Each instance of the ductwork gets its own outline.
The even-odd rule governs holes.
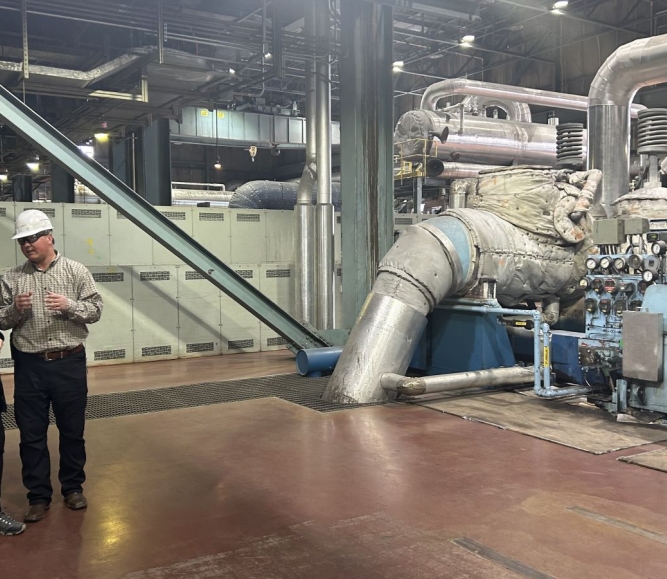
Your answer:
[[[234,192],[229,204],[230,208],[266,209],[285,210],[293,210],[297,202],[297,191],[300,184],[292,182],[280,182],[268,181],[251,181],[237,188]],[[340,212],[341,204],[341,195],[340,184],[334,183],[332,187],[333,207]],[[311,200],[315,201],[317,193],[316,187],[311,194]]]
[[[591,141],[588,153],[588,167],[601,170],[603,174],[602,186],[598,191],[596,199],[604,208],[608,216],[613,216],[612,203],[629,191],[630,139],[630,103],[639,89],[646,86],[667,82],[667,34],[655,37],[639,39],[622,46],[612,53],[599,70],[591,84],[588,99],[588,124]]]
[[[492,103],[486,106],[493,106],[494,102],[505,102],[524,103],[570,110],[586,111],[588,107],[588,99],[583,96],[555,92],[472,80],[463,78],[443,80],[428,87],[423,95],[420,108],[433,111],[437,110],[438,101],[450,96],[459,95],[473,95],[487,99],[485,102]],[[633,116],[637,115],[638,111],[645,107],[636,104],[632,109]]]
[[[50,82],[60,80],[69,84],[73,84],[78,87],[83,88],[100,81],[127,68],[146,56],[146,50],[144,53],[128,54],[123,55],[104,64],[87,71],[83,71],[31,64],[30,65],[30,77],[32,81],[37,77],[48,77]],[[0,71],[22,73],[23,66],[23,62],[16,62],[0,61]]]
[[[195,206],[201,203],[208,203],[212,207],[224,207],[228,206],[234,194],[230,192],[222,191],[207,191],[199,189],[172,189],[172,205],[186,205]]]
[[[571,297],[577,292],[577,281],[585,273],[584,260],[591,245],[586,238],[592,224],[585,211],[590,190],[600,173],[575,174],[571,182],[559,181],[569,174],[523,167],[484,173],[478,178],[473,197],[475,209],[450,210],[446,214],[407,228],[381,262],[376,281],[361,311],[323,396],[325,400],[347,403],[383,401],[387,398],[379,380],[384,373],[405,374],[426,323],[426,317],[445,297],[464,296],[481,280],[495,280],[498,302],[509,307],[528,299],[541,300],[547,297]],[[574,222],[569,216],[575,215],[575,209],[583,209]]]

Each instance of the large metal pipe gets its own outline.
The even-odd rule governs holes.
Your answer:
[[[296,310],[298,319],[313,324],[316,320],[315,259],[315,208],[311,202],[317,177],[317,156],[316,141],[317,137],[316,116],[316,81],[315,60],[306,60],[306,161],[297,192],[296,217],[296,242],[295,263],[296,285]],[[315,53],[314,39],[315,35],[315,4],[309,1],[305,7],[304,30],[307,46],[307,52],[314,57]]]
[[[488,97],[468,96],[463,102],[463,107],[466,112],[469,110],[474,114],[481,114],[481,116],[488,116],[485,113],[487,108],[495,108],[503,110],[506,114],[508,120],[531,123],[532,119],[532,115],[528,103],[521,103],[505,99]]]
[[[464,78],[443,80],[428,87],[423,95],[420,108],[435,111],[440,100],[449,96],[460,95],[473,95],[487,98],[491,103],[493,98],[502,101],[511,101],[570,110],[586,111],[588,107],[588,99],[582,96],[543,90],[477,81]],[[636,116],[637,112],[645,107],[636,104],[633,108],[633,116]]]
[[[455,179],[474,178],[478,176],[480,171],[500,168],[498,166],[469,163],[449,162],[444,162],[439,159],[431,159],[427,162],[426,171],[427,176],[431,178],[442,179]]]
[[[395,150],[398,155],[406,159],[422,159],[426,156],[440,159],[445,162],[453,161],[486,165],[537,165],[554,166],[556,162],[556,127],[552,125],[520,122],[464,115],[463,119],[459,116],[426,110],[416,110],[405,113],[398,121],[394,135]]]
[[[403,395],[412,396],[469,389],[516,384],[532,383],[534,379],[534,367],[517,367],[497,368],[477,371],[473,371],[413,378],[391,373],[382,374],[380,382],[385,390],[396,392]]]
[[[334,256],[333,223],[334,215],[331,192],[331,81],[330,50],[330,21],[328,0],[319,0],[316,4],[315,19],[316,35],[318,44],[316,70],[317,179],[316,235],[317,289],[318,300],[317,311],[317,327],[321,329],[332,329],[334,324]]]
[[[296,207],[299,183],[271,181],[263,181],[250,181],[236,188],[229,203],[230,208],[292,210]],[[334,182],[332,189],[333,206],[336,210],[340,210],[341,204],[340,184]],[[311,191],[311,206],[315,193]]]
[[[598,190],[596,198],[603,206],[608,216],[612,215],[612,202],[629,191],[630,139],[630,103],[639,89],[646,86],[667,82],[667,34],[654,37],[639,39],[622,46],[610,55],[599,70],[591,84],[589,92],[588,124],[591,141],[588,151],[588,167],[602,170],[603,175],[602,186]]]
[[[541,299],[546,296],[572,293],[577,278],[583,273],[583,266],[574,260],[574,248],[541,243],[532,236],[490,212],[462,208],[407,228],[381,262],[377,279],[354,325],[339,361],[323,395],[324,400],[347,403],[384,401],[387,397],[380,384],[380,376],[385,373],[405,374],[426,323],[426,317],[444,297],[463,295],[480,279],[495,279],[498,299],[501,303],[515,304],[527,299]]]

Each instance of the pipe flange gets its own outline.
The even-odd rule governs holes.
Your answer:
[[[441,245],[453,271],[455,278],[454,283],[457,292],[461,290],[460,286],[465,283],[462,264],[455,247],[449,238],[441,231],[437,228],[427,223],[422,222],[420,226],[433,236]]]

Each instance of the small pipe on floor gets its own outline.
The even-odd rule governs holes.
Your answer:
[[[509,368],[497,368],[485,370],[412,378],[390,373],[386,373],[381,376],[381,384],[384,389],[408,396],[415,396],[419,395],[502,385],[531,383],[534,375],[533,367],[522,367],[516,366]]]

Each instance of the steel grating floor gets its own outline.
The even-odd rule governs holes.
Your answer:
[[[329,412],[375,405],[373,404],[349,404],[329,403],[320,399],[328,381],[328,377],[316,378],[305,378],[295,374],[286,374],[258,378],[194,384],[89,396],[86,414],[88,420],[154,412],[271,397],[276,397],[321,412]],[[17,429],[14,417],[13,405],[9,405],[8,413],[1,415],[5,429]],[[51,412],[50,420],[51,424],[56,423]]]

